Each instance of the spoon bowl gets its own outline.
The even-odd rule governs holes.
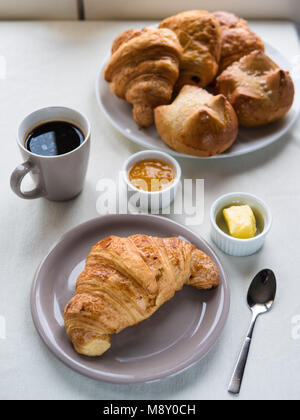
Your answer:
[[[266,269],[258,273],[255,277],[251,284],[248,292],[247,301],[250,308],[252,309],[256,306],[261,306],[265,307],[265,312],[271,309],[275,299],[277,287],[276,280],[275,276],[272,270]]]

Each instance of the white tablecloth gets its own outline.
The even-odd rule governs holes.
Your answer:
[[[230,281],[232,302],[228,323],[220,340],[207,357],[185,373],[159,383],[129,386],[116,386],[95,381],[77,374],[57,360],[41,341],[33,325],[29,304],[30,289],[35,269],[53,242],[63,233],[80,223],[96,216],[97,182],[102,177],[115,177],[124,160],[140,149],[115,131],[97,106],[94,89],[95,79],[101,60],[108,51],[113,38],[124,29],[145,24],[144,22],[30,22],[24,23],[0,22],[0,103],[1,149],[0,155],[1,223],[0,362],[0,398],[47,399],[232,399],[227,392],[228,382],[251,316],[244,301],[251,278],[261,269],[268,267],[275,271],[278,279],[278,295],[273,311],[259,320],[249,358],[247,371],[240,398],[249,399],[300,399],[300,340],[293,330],[293,322],[300,313],[300,266],[299,247],[300,195],[299,178],[300,144],[299,123],[279,142],[265,150],[243,157],[215,162],[180,159],[184,178],[205,178],[205,219],[203,225],[191,227],[209,241],[209,207],[220,194],[238,190],[254,193],[266,200],[273,212],[274,225],[263,250],[257,255],[246,258],[228,257],[217,250]],[[21,160],[15,141],[16,128],[22,117],[36,108],[55,104],[70,106],[82,110],[89,118],[92,125],[92,141],[91,158],[84,192],[75,200],[65,203],[55,203],[42,199],[28,201],[20,199],[11,192],[9,186],[10,173]],[[263,22],[252,22],[253,28],[267,41],[279,49],[290,59],[299,52],[297,33],[290,22]],[[175,220],[182,221],[178,215]]]

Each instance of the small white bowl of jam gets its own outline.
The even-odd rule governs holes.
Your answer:
[[[181,176],[181,169],[177,161],[172,157],[166,153],[158,151],[146,150],[137,153],[129,157],[125,162],[123,166],[123,178],[129,189],[131,191],[136,193],[135,201],[140,209],[155,212],[167,207],[173,202]]]
[[[265,239],[271,228],[272,222],[272,217],[271,212],[266,203],[254,195],[246,193],[231,193],[222,196],[213,204],[210,215],[212,228],[211,233],[212,239],[217,246],[224,252],[229,255],[236,256],[248,256],[257,253],[263,246]]]

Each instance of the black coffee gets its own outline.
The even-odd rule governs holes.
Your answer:
[[[44,123],[33,129],[27,136],[25,140],[25,145],[26,149],[33,153],[44,156],[55,156],[65,154],[79,147],[84,142],[84,136],[79,128],[70,123],[62,121],[51,121],[53,122]]]

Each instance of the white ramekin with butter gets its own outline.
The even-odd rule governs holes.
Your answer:
[[[211,221],[211,237],[215,244],[225,253],[234,256],[246,256],[253,255],[261,249],[264,243],[266,236],[269,232],[272,224],[272,216],[269,207],[261,199],[251,194],[238,192],[224,195],[219,198],[212,206],[210,215]]]

